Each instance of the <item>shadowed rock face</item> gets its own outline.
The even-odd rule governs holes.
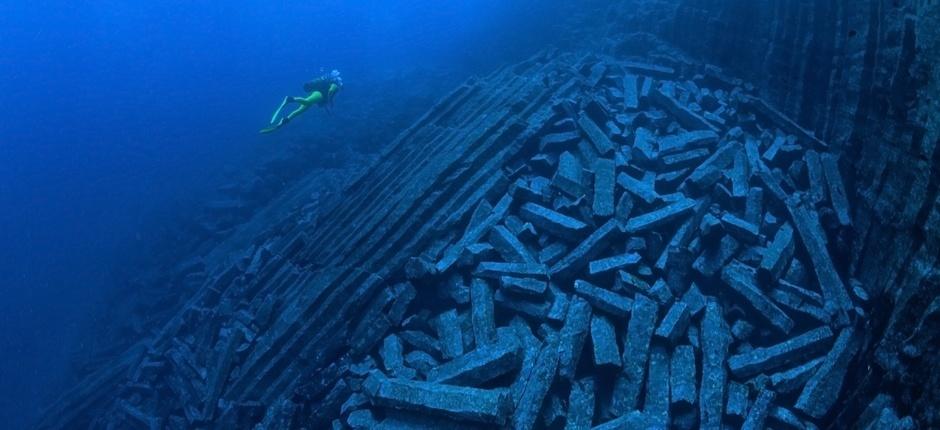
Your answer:
[[[247,256],[235,264],[207,261],[192,297],[148,337],[92,374],[50,410],[42,426],[288,428],[453,427],[505,424],[521,428],[623,428],[670,423],[677,427],[764,426],[854,428],[876,423],[903,429],[912,417],[925,427],[937,426],[936,340],[940,316],[936,262],[940,249],[936,104],[937,12],[932,2],[750,1],[620,1],[593,17],[604,38],[588,56],[547,53],[462,85],[393,141],[315,224],[291,211],[276,225],[234,233]]]

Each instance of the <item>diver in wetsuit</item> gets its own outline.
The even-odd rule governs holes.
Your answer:
[[[320,106],[328,109],[332,107],[335,96],[342,87],[342,79],[338,70],[333,71],[303,85],[305,92],[310,93],[305,97],[297,97],[287,96],[278,108],[273,114],[270,122],[271,126],[261,130],[260,133],[270,133],[285,125],[298,116],[306,111],[313,106]],[[300,105],[286,116],[281,116],[282,110],[286,107],[288,103],[296,103]]]

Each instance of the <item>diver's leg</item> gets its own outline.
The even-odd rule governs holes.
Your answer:
[[[284,98],[282,102],[271,117],[270,124],[274,124],[283,109],[292,98],[292,97],[288,96]]]
[[[305,103],[301,103],[299,107],[298,107],[293,111],[286,117],[284,123],[288,122],[303,113],[309,109],[310,105]]]
[[[287,104],[292,102],[295,103],[304,104],[305,100],[303,97],[286,96],[278,108],[274,113],[270,121],[270,124],[274,124],[284,108],[285,108]]]

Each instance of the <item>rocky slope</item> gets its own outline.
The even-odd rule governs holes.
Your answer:
[[[570,364],[559,345],[571,346],[594,310],[626,333],[605,345],[624,351],[625,358],[600,365],[644,368],[651,353],[646,397],[669,372],[654,359],[691,353],[693,366],[709,364],[712,377],[727,357],[732,375],[724,411],[732,424],[792,428],[901,427],[938,425],[937,353],[940,228],[938,129],[938,16],[934,1],[649,1],[613,2],[581,36],[609,57],[542,56],[460,87],[391,144],[348,190],[347,198],[313,224],[300,210],[278,214],[279,222],[234,232],[190,279],[194,293],[165,325],[140,330],[155,332],[89,377],[48,412],[43,427],[56,428],[79,425],[157,428],[262,426],[266,428],[337,425],[415,428],[427,414],[487,423],[508,422],[520,428],[566,426],[568,420],[602,426],[635,425],[696,404],[700,414],[666,416],[685,425],[715,423],[699,398],[683,404],[644,403],[641,415],[625,413],[641,404],[613,406],[599,398],[594,417],[571,417],[570,405],[586,401],[585,365]],[[622,216],[624,228],[651,213],[669,217],[659,235],[646,236],[612,256],[637,262],[596,260],[596,265],[618,265],[627,275],[601,285],[629,301],[618,318],[617,297],[579,283],[532,293],[533,283],[501,278],[540,278],[554,271],[493,266],[479,256],[496,255],[509,263],[535,248],[540,258],[556,239],[576,246],[582,229],[596,228],[597,171],[589,146],[608,139],[631,156],[637,152],[637,128],[654,130],[653,150],[696,127],[717,127],[721,139],[668,156],[671,161],[697,168],[683,174],[614,157],[618,193],[635,195],[645,212]],[[743,141],[741,153],[765,160],[754,163],[728,156],[727,195],[716,193],[718,211],[695,210],[695,242],[679,243],[705,262],[690,261],[708,299],[708,312],[689,315],[688,335],[670,336],[669,314],[684,322],[692,304],[663,295],[655,277],[667,275],[650,256],[674,237],[677,177],[703,175],[728,153],[728,139]],[[542,193],[510,182],[540,169],[561,169],[561,150],[530,159],[532,141],[576,129],[582,137],[559,143],[574,145],[588,179],[551,184],[551,197],[586,186],[586,200],[554,198],[552,213],[516,207],[494,219],[525,244],[520,248],[494,233],[460,245],[475,225],[499,212],[501,196],[541,199]],[[460,254],[462,275],[497,280],[500,335],[511,329],[514,339],[475,354],[477,312],[458,293],[432,300],[409,285],[446,284],[448,250],[456,244],[473,250]],[[817,271],[783,277],[796,288],[766,288],[767,268],[752,282],[748,270],[764,266],[751,247],[775,249],[779,222],[751,219],[738,191],[742,181],[766,190],[771,219],[793,224],[800,235],[797,259]],[[664,95],[639,123],[632,117],[625,77],[632,73]],[[424,386],[443,371],[481,391],[454,392],[483,402],[457,406],[446,402],[447,386]],[[829,196],[812,200],[827,233],[821,239],[804,204],[787,197],[799,191]],[[499,375],[481,382],[466,361],[489,359],[498,354]],[[785,363],[797,367],[762,380],[744,356],[775,372]],[[662,66],[631,73],[626,57],[638,56]],[[698,337],[722,341],[730,349],[696,346]],[[775,398],[774,376],[795,391]],[[723,284],[739,292],[731,299],[709,288]],[[488,295],[480,282],[472,281],[466,294]],[[748,339],[747,324],[764,336],[774,342]],[[757,245],[733,249],[724,242],[753,240]],[[664,332],[649,341],[644,327],[654,325]],[[706,390],[706,380],[693,375],[692,390]],[[626,356],[627,347],[642,350],[643,362]],[[726,256],[708,271],[710,251]],[[757,144],[732,131],[739,123]],[[836,301],[839,282],[852,294]],[[821,388],[845,380],[836,394]],[[606,98],[624,102],[612,109],[601,101]],[[419,415],[389,413],[400,408],[418,411]],[[636,375],[624,370],[625,390]],[[601,275],[584,266],[577,276]],[[661,104],[675,96],[681,109]],[[724,84],[726,94],[703,90]],[[434,332],[427,338],[404,332]],[[648,179],[662,188],[643,188]],[[742,76],[750,85],[726,77]],[[589,116],[600,128],[583,123]]]
[[[626,34],[642,31],[652,33],[696,58],[716,64],[751,81],[772,103],[845,153],[843,164],[849,170],[850,198],[855,203],[856,245],[851,257],[852,271],[885,304],[874,315],[875,333],[864,348],[873,369],[861,376],[860,394],[886,386],[897,393],[897,403],[929,427],[940,426],[938,382],[929,370],[940,364],[936,352],[936,302],[938,287],[935,274],[940,252],[940,203],[937,198],[940,181],[940,32],[940,9],[935,1],[868,0],[823,2],[790,0],[767,0],[732,2],[716,0],[652,1],[627,1],[611,6],[610,34]],[[619,49],[634,53],[638,47],[635,43],[623,43]]]

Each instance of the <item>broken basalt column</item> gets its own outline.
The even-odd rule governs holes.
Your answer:
[[[834,239],[852,223],[836,159],[819,140],[794,131],[788,122],[755,111],[756,97],[743,87],[715,88],[693,66],[684,70],[618,59],[545,54],[459,89],[402,136],[358,182],[359,191],[320,222],[341,227],[308,231],[299,226],[271,239],[274,256],[240,287],[214,284],[150,343],[143,355],[64,400],[46,427],[82,422],[145,425],[162,422],[169,428],[266,425],[270,428],[683,428],[768,427],[811,429],[826,423],[840,401],[865,328],[865,305],[848,291],[852,281],[832,254],[845,244]]]

